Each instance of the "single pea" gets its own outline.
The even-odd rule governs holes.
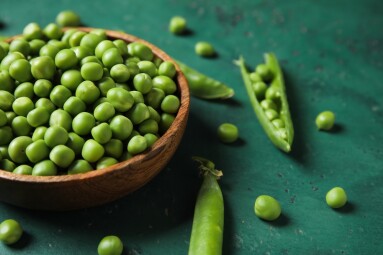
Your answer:
[[[9,70],[9,68],[14,61],[22,59],[25,59],[24,55],[18,52],[9,52],[4,58],[1,62],[0,66],[0,70]]]
[[[18,38],[13,40],[12,41],[9,46],[9,52],[19,52],[25,56],[25,57],[29,56],[30,50],[30,46],[27,40],[26,40],[22,38]]]
[[[154,77],[152,81],[153,83],[153,87],[156,88],[162,89],[167,95],[169,94],[173,94],[176,92],[177,88],[177,87],[174,81],[170,78],[166,76],[160,75],[155,77]]]
[[[51,90],[52,92],[53,87],[52,82],[46,79],[39,79],[37,80],[36,80],[33,86],[33,90],[35,95],[41,98],[45,98],[49,97]]]
[[[73,150],[64,145],[56,145],[51,151],[49,155],[49,159],[58,166],[64,168],[68,167],[73,161],[75,158],[75,154]]]
[[[66,27],[66,26],[71,27],[75,27],[80,25],[81,23],[80,16],[76,13],[74,11],[68,10],[64,10],[66,11],[61,11],[56,17],[56,22],[59,26]]]
[[[179,98],[174,95],[167,95],[163,100],[161,103],[161,108],[163,112],[170,113],[176,113],[178,110],[180,106],[180,102]]]
[[[285,140],[287,140],[288,136],[288,134],[286,128],[280,128],[279,127],[278,132],[279,137],[280,137]]]
[[[185,32],[187,24],[186,19],[180,16],[175,16],[171,18],[169,25],[169,31],[174,34],[182,34]]]
[[[316,125],[319,130],[325,130],[327,131],[332,129],[334,125],[335,121],[335,115],[333,112],[329,111],[326,111],[322,112],[317,116],[315,121]]]
[[[337,208],[343,207],[347,202],[347,197],[346,193],[344,189],[340,187],[335,187],[326,193],[326,201],[329,206],[336,209]]]
[[[90,113],[86,112],[81,112],[75,117],[74,118],[72,124],[73,131],[79,135],[89,135],[92,129],[95,125],[95,120],[94,116]]]
[[[259,195],[255,201],[254,210],[256,215],[260,218],[264,220],[271,221],[275,220],[280,216],[281,212],[281,207],[278,201],[274,198],[270,196],[266,195]]]
[[[135,104],[140,103],[145,103],[145,100],[143,94],[139,91],[134,90],[130,91],[130,93],[133,97],[134,98],[134,102]]]
[[[21,164],[26,163],[28,162],[28,158],[26,154],[26,148],[33,142],[31,138],[27,136],[21,136],[14,138],[9,145],[8,149],[8,153],[10,158],[13,162]]]
[[[128,111],[126,116],[131,120],[134,125],[140,124],[142,122],[150,117],[150,113],[148,107],[143,103],[140,103],[136,104]]]
[[[88,62],[90,63],[86,63],[81,66],[81,75],[84,80],[96,81],[100,80],[103,76],[103,66],[100,64],[93,62]]]
[[[14,103],[13,101],[12,108],[13,110],[17,115],[26,117],[29,112],[34,109],[34,104],[32,100],[30,98],[26,97],[20,97],[16,99],[15,99]]]
[[[159,129],[161,133],[165,133],[169,128],[174,121],[175,120],[175,116],[171,114],[166,113],[162,113],[161,115],[161,119],[159,123]]]
[[[63,33],[63,32],[59,26],[55,23],[49,23],[48,26],[47,24],[43,30],[43,33],[47,38],[52,39],[60,39],[62,37]]]
[[[174,77],[176,73],[176,69],[173,63],[169,61],[165,61],[161,63],[158,69],[158,74],[161,75],[168,76],[166,77],[172,78]]]
[[[158,133],[159,127],[157,121],[153,119],[146,119],[139,124],[138,129],[139,133],[143,135],[147,134],[149,133],[154,134]]]
[[[97,121],[106,121],[113,117],[115,114],[115,109],[112,104],[108,102],[105,102],[100,104],[95,108],[94,112],[94,116]]]
[[[8,146],[9,142],[6,146],[0,146],[0,154],[2,155],[2,159],[9,159],[8,150]]]
[[[1,70],[0,73],[0,90],[3,90],[12,93],[15,89],[15,82],[13,79],[9,74],[9,72],[5,70]]]
[[[112,88],[107,92],[107,96],[106,96],[109,101],[114,107],[117,111],[121,112],[125,112],[129,110],[133,105],[134,103],[134,99],[132,95],[127,91],[121,88]]]
[[[76,156],[77,155],[81,155],[82,149],[85,142],[85,139],[77,134],[73,132],[70,132],[68,135],[68,139],[65,145],[69,148],[73,150]]]
[[[32,99],[34,98],[34,85],[30,82],[24,82],[20,84],[19,84],[14,91],[14,94],[15,98],[26,97]]]
[[[76,55],[73,50],[69,49],[63,49],[58,52],[55,57],[55,65],[59,68],[63,70],[66,70],[72,68],[76,66],[78,62],[78,59]]]
[[[105,97],[101,97],[95,101],[91,106],[91,107],[88,108],[88,112],[92,112],[92,110],[94,115],[94,109],[95,111],[96,107],[103,103],[108,102],[109,104],[109,100]]]
[[[15,243],[20,240],[21,237],[23,233],[23,230],[20,224],[20,223],[13,219],[7,219],[0,223],[0,240],[4,243],[8,245],[14,244]]]
[[[48,146],[51,148],[52,148],[58,145],[62,145],[66,143],[68,139],[68,132],[63,127],[59,126],[55,125],[57,126],[52,126],[48,128],[47,129],[44,134],[44,140],[47,146]]]
[[[30,61],[31,65],[31,70],[32,76],[36,79],[43,79],[52,80],[56,71],[56,67],[54,62],[52,58],[48,56],[41,56],[35,58]]]
[[[53,104],[54,103],[58,108],[62,108],[65,102],[72,96],[72,92],[69,89],[62,85],[56,85],[52,90],[49,97]]]
[[[11,125],[11,124],[13,120],[17,115],[17,114],[12,111],[7,111],[9,112],[5,112],[7,119],[7,125]]]
[[[253,88],[254,93],[258,100],[263,99],[268,88],[266,84],[264,82],[260,81],[257,82],[255,82],[252,86],[252,90]]]
[[[108,123],[102,123],[92,128],[91,133],[92,136],[94,140],[101,144],[105,144],[106,143],[112,138],[112,131]]]
[[[2,126],[4,127],[0,127],[0,146],[7,145],[8,145],[13,138],[13,132],[11,127],[9,126]]]
[[[124,63],[123,62],[123,59],[120,53],[119,49],[115,48],[110,48],[103,53],[102,58],[102,62],[106,68],[111,68],[115,65]]]
[[[71,48],[71,50],[73,50],[81,65],[81,60],[85,58],[93,55],[93,52],[88,48],[81,46],[76,46]]]
[[[12,121],[11,125],[13,132],[15,136],[28,136],[32,130],[32,128],[29,124],[26,117],[22,116],[16,116]]]
[[[146,133],[144,136],[147,141],[147,143],[148,147],[152,147],[154,143],[158,140],[158,136],[152,133]]]
[[[102,37],[96,34],[92,33],[87,33],[89,34],[84,35],[81,40],[80,42],[80,46],[86,47],[94,52],[94,51],[96,47],[103,39]]]
[[[101,37],[103,39],[101,40],[106,40],[107,38],[106,30],[104,29],[93,29],[88,33],[93,34],[95,34]]]
[[[195,50],[196,54],[205,57],[211,57],[215,55],[215,50],[213,46],[208,42],[204,42],[200,41],[202,42],[197,42],[195,46]]]
[[[135,155],[142,152],[146,150],[148,146],[147,147],[147,143],[146,138],[140,135],[136,135],[129,140],[127,147],[127,151],[133,155]]]
[[[32,167],[28,165],[20,165],[16,167],[13,171],[14,174],[27,175],[31,175],[32,173]]]
[[[68,131],[71,130],[72,124],[72,118],[69,113],[62,109],[58,109],[54,111],[51,114],[49,121],[49,126],[60,126],[64,128],[64,129]]]
[[[100,42],[99,42],[96,47],[95,50],[95,56],[99,59],[101,60],[103,56],[104,53],[108,50],[112,48],[117,48],[115,44],[112,41],[108,40],[104,40]]]
[[[154,65],[158,68],[160,66],[163,61],[160,57],[156,56],[155,55],[152,61]]]
[[[100,95],[100,91],[95,84],[91,81],[86,80],[79,84],[79,85],[76,90],[75,95],[87,104],[89,104],[88,105],[93,103],[98,99]]]
[[[279,101],[281,97],[281,93],[279,89],[273,86],[268,87],[265,93],[265,98],[268,99],[272,100],[276,102],[278,102],[278,99]]]
[[[133,43],[129,43],[127,47],[128,47],[128,51],[129,55],[134,56],[132,57],[137,57],[141,60],[147,60],[151,61],[153,59],[154,55],[150,47],[142,43],[138,42],[131,42]]]
[[[31,64],[25,59],[18,59],[14,61],[13,61],[9,68],[9,73],[11,77],[20,82],[23,82],[28,81],[32,78],[31,69]]]
[[[67,173],[71,175],[71,174],[75,174],[84,173],[91,171],[93,168],[89,162],[85,160],[81,159],[77,160],[76,160],[68,167],[68,171]]]
[[[260,106],[265,110],[267,110],[271,109],[277,111],[278,108],[274,101],[273,101],[269,99],[265,99],[260,102]]]
[[[46,98],[42,98],[38,99],[35,103],[35,106],[36,108],[43,107],[47,109],[50,114],[52,114],[56,109],[56,107],[50,99]]]
[[[273,74],[270,68],[265,64],[260,64],[258,65],[257,65],[255,70],[259,75],[262,79],[263,81],[268,82],[273,78]]]
[[[96,169],[101,169],[117,164],[119,161],[117,159],[110,157],[104,157],[102,158],[97,162]]]
[[[26,25],[23,30],[23,34],[24,38],[28,40],[37,39],[41,39],[43,35],[43,32],[41,28],[37,23],[33,22]]]
[[[86,160],[91,163],[97,162],[99,159],[103,157],[105,151],[102,145],[100,144],[96,141],[92,139],[88,139],[85,143],[82,150],[82,157]]]
[[[29,125],[33,127],[36,127],[41,126],[49,122],[50,115],[49,111],[46,108],[42,107],[38,107],[30,111],[27,116],[27,120]]]
[[[102,96],[106,96],[108,91],[111,89],[116,87],[116,84],[114,80],[110,77],[103,77],[101,80],[97,81],[97,86],[99,89]]]
[[[63,72],[60,79],[61,84],[67,88],[72,91],[76,91],[76,90],[80,83],[84,81],[80,71],[76,69],[71,69]]]
[[[140,73],[144,73],[148,74],[151,78],[157,75],[157,68],[153,62],[145,60],[137,62],[137,66],[139,67]]]
[[[266,116],[269,121],[273,121],[275,119],[279,118],[279,116],[278,112],[272,109],[268,109],[264,111],[264,112]]]
[[[150,76],[151,75],[149,75],[145,73],[140,73],[136,75],[135,74],[133,81],[134,86],[136,90],[141,92],[143,94],[149,93],[153,86],[153,82]]]
[[[249,77],[252,83],[263,82],[262,79],[262,78],[257,72],[253,72],[249,74]]]
[[[50,39],[47,43],[48,45],[52,45],[56,47],[60,50],[65,49],[69,47],[68,43],[60,40],[54,39]]]
[[[133,129],[133,125],[130,119],[126,117],[121,115],[116,115],[118,116],[113,117],[110,123],[110,127],[112,131],[112,137],[117,139],[124,140],[128,138],[131,134]]]
[[[46,144],[44,140],[40,139],[36,141],[33,141],[33,138],[32,140],[33,142],[26,147],[26,155],[29,161],[33,163],[36,163],[48,158],[50,151],[50,149]]]
[[[77,31],[71,35],[69,39],[69,43],[70,47],[72,47],[79,46],[82,39],[87,33],[83,31]]]
[[[58,170],[57,171],[57,166],[50,160],[46,159],[37,163],[33,166],[32,175],[35,176],[53,176],[57,174]]]
[[[278,119],[274,119],[272,122],[273,126],[278,129],[280,128],[284,128],[285,127],[285,123],[282,119],[276,118]]]
[[[16,164],[12,161],[8,159],[5,158],[0,161],[0,169],[10,172],[13,172],[16,167]]]
[[[128,69],[130,74],[130,78],[131,78],[138,74],[139,73],[139,69],[137,63],[135,62],[127,62],[126,65]]]
[[[40,51],[42,47],[46,44],[44,40],[38,39],[34,39],[29,42],[30,48],[30,54],[32,57],[36,57],[38,56]]]
[[[57,54],[60,50],[60,48],[55,45],[51,44],[45,44],[47,45],[42,46],[39,52],[39,54],[40,56],[49,57],[53,60],[54,60]],[[54,64],[54,61],[53,62]]]
[[[123,250],[123,244],[118,236],[105,236],[100,242],[97,249],[98,253],[98,255],[121,255]]]
[[[5,126],[8,122],[8,118],[6,114],[3,110],[0,109],[0,127],[1,127]]]
[[[125,64],[133,63],[137,64],[140,60],[141,62],[141,59],[137,57],[131,56],[130,55],[127,59],[126,57]]]
[[[112,138],[105,144],[104,143],[105,154],[114,158],[120,158],[123,152],[123,144],[120,140]]]
[[[130,77],[130,75],[129,70],[127,66],[123,64],[117,64],[113,66],[110,71],[110,75],[114,80],[115,81],[119,83],[128,81]]]
[[[0,109],[4,111],[7,111],[12,109],[12,106],[15,99],[13,95],[7,91],[4,91],[0,90]]]
[[[45,133],[48,128],[44,126],[39,126],[41,127],[37,127],[33,132],[32,137],[32,141],[35,142],[38,140],[43,139],[44,139],[44,137]]]
[[[61,36],[61,41],[62,41],[68,44],[66,45],[69,45],[69,40],[72,35],[79,30],[75,28],[70,28],[65,31],[64,32],[62,38]]]
[[[239,135],[238,129],[237,126],[231,123],[224,123],[220,125],[219,126],[217,132],[218,137],[220,140],[221,141],[225,143],[232,143],[236,141],[238,139]]]
[[[70,96],[65,102],[63,106],[63,109],[69,113],[72,117],[74,117],[78,114],[85,111],[86,109],[86,104],[79,98],[74,96]]]
[[[121,55],[121,56],[126,57],[128,55],[127,44],[124,40],[118,39],[116,40],[113,41],[113,42],[119,50]]]

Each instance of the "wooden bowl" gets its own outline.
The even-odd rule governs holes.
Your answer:
[[[131,42],[135,41],[143,43],[150,47],[155,55],[163,60],[171,61],[175,64],[177,72],[176,78],[181,105],[174,121],[170,127],[156,142],[150,149],[127,160],[103,169],[75,175],[45,176],[38,176],[20,175],[2,170],[0,170],[0,201],[26,208],[32,209],[61,211],[85,208],[100,205],[121,198],[143,186],[159,173],[167,164],[174,154],[181,140],[186,127],[189,110],[190,98],[188,86],[186,79],[174,61],[164,52],[155,46],[143,40],[131,35],[114,31],[107,31],[108,37],[112,39],[121,39],[127,42]],[[89,31],[93,28],[78,28],[80,30]]]

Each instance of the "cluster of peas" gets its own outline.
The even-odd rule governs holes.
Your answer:
[[[52,23],[42,29],[37,23],[30,23],[24,28],[22,36],[9,43],[0,42],[0,169],[20,174],[47,176],[65,173],[71,174],[82,173],[95,169],[100,169],[124,160],[144,151],[149,147],[167,130],[174,120],[180,106],[175,79],[176,69],[172,62],[160,60],[147,45],[137,42],[128,43],[122,40],[108,38],[104,30],[96,29],[86,33],[74,28],[63,31],[59,25]]]

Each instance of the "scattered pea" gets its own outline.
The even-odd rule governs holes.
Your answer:
[[[326,201],[329,206],[336,209],[337,208],[343,207],[347,202],[347,197],[346,193],[344,189],[340,187],[335,187],[326,193]]]
[[[222,142],[227,143],[231,143],[235,142],[238,139],[239,135],[238,127],[233,124],[229,123],[224,123],[220,125],[219,126],[217,131],[218,137]]]
[[[260,218],[264,220],[271,221],[275,220],[280,216],[281,212],[281,207],[278,201],[274,198],[270,196],[266,195],[259,195],[255,201],[254,210],[255,210],[255,214]]]
[[[335,119],[335,115],[333,112],[329,111],[326,111],[322,112],[317,116],[315,121],[316,125],[319,130],[325,130],[327,131],[332,129],[334,125]]]
[[[181,34],[185,32],[187,23],[186,24],[186,19],[180,16],[175,16],[171,18],[169,25],[169,31],[174,34]]]
[[[206,42],[197,42],[195,46],[195,50],[196,54],[197,54],[204,57],[211,57],[215,55],[215,50],[213,46],[210,43]]]
[[[20,224],[20,223],[13,219],[8,219],[0,223],[0,240],[4,243],[8,245],[10,245],[16,243],[21,237],[23,233],[23,230]]]
[[[59,13],[56,18],[56,23],[61,26],[64,27],[68,26],[71,27],[79,26],[81,21],[80,20],[80,16],[73,11],[69,10],[67,10]]]
[[[98,255],[121,255],[123,250],[123,246],[122,242],[119,237],[115,236],[105,236],[100,242],[97,249],[98,253]]]

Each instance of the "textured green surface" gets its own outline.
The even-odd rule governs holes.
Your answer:
[[[125,245],[125,254],[187,254],[195,198],[201,181],[196,174],[197,167],[190,159],[192,155],[199,155],[215,161],[217,168],[224,170],[224,176],[220,182],[225,200],[224,255],[271,254],[382,254],[383,190],[383,132],[383,72],[383,3],[379,0],[361,0],[239,1],[219,0],[105,1],[79,1],[75,0],[51,1],[22,1],[0,0],[1,35],[18,34],[29,21],[36,21],[43,25],[54,20],[56,13],[63,9],[73,9],[81,15],[86,25],[126,31],[150,41],[181,61],[234,87],[236,94],[233,100],[209,102],[192,98],[189,123],[182,143],[174,158],[162,173],[141,190],[117,202],[96,208],[66,213],[33,212],[4,204],[0,204],[0,219],[15,218],[25,227],[26,234],[18,245],[10,248],[0,244],[0,254],[96,254],[98,242],[103,236],[113,234],[120,236]],[[268,139],[256,119],[246,94],[239,71],[231,62],[241,54],[254,66],[263,60],[262,53],[272,51],[279,57],[285,73],[286,85],[296,133],[292,154],[287,155],[275,148]],[[254,199],[261,194],[269,194],[281,202],[283,216],[279,221],[272,223],[261,221],[253,212]],[[239,127],[241,140],[233,145],[224,145],[217,140],[216,129],[221,122],[233,122]],[[334,186],[342,186],[348,194],[350,204],[341,210],[332,210],[325,203],[325,193]],[[337,117],[337,127],[332,133],[316,131],[315,116],[323,110],[333,110]],[[193,33],[183,37],[173,35],[167,32],[168,22],[173,15],[185,16]],[[218,59],[204,59],[194,54],[194,43],[201,40],[210,41],[219,53]]]

